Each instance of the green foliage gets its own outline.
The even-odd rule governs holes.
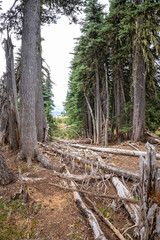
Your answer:
[[[35,239],[36,237],[36,232],[38,220],[37,221],[36,215],[40,209],[37,206],[34,210],[29,207],[29,206],[25,204],[20,200],[14,200],[0,199],[0,238],[1,240],[5,240],[16,239],[14,240],[23,239]]]
[[[100,206],[98,207],[100,212],[103,213],[104,217],[108,218],[110,220],[108,221],[113,221],[112,215],[113,215],[112,209],[110,207],[106,208],[105,209],[102,205],[98,205]]]
[[[62,117],[64,118],[59,117],[61,118],[55,118],[56,126],[56,127],[53,132],[54,137],[70,139],[76,139],[80,137],[81,130],[82,128],[81,124],[83,123],[79,122],[78,124],[78,122],[72,125],[68,125],[68,117]]]

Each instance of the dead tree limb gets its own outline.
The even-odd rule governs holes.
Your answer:
[[[156,240],[160,239],[160,210],[157,204],[159,201],[159,191],[157,196],[156,182],[157,172],[156,165],[156,161],[155,154],[156,156],[155,148],[147,142],[146,146],[147,150],[147,155],[145,160],[142,156],[140,159],[140,185],[141,189],[140,198],[140,218],[139,231],[140,239],[143,240],[153,239]],[[154,201],[157,200],[157,203]]]
[[[145,134],[150,136],[151,138],[152,136],[152,140],[153,138],[155,142],[160,143],[160,138],[154,133],[146,129],[144,132]]]
[[[97,164],[99,169],[102,169],[107,172],[112,173],[120,177],[122,177],[122,176],[127,179],[129,179],[135,182],[139,181],[139,174],[131,172],[126,170],[122,170],[115,167],[111,166],[98,162],[94,162],[87,160],[84,158],[78,156],[74,154],[71,154],[67,152],[53,148],[47,146],[43,144],[40,145],[42,146],[48,150],[56,153],[61,155],[64,158],[66,158],[70,160],[75,159],[75,160],[84,164],[91,165],[89,166],[97,167]],[[50,155],[52,155],[51,153]]]
[[[116,229],[112,223],[105,217],[103,215],[97,208],[93,202],[85,195],[86,200],[87,200],[92,208],[96,213],[101,220],[109,227],[120,240],[125,240],[124,236],[120,233],[118,229]]]
[[[66,173],[61,173],[54,171],[53,174],[54,176],[58,176],[58,177],[70,180],[72,180],[80,182],[90,179],[97,180],[102,179],[102,177],[97,175],[89,175],[85,174],[83,175],[79,175],[69,174],[69,175]],[[108,179],[112,176],[109,174],[107,174],[103,176],[103,179]]]
[[[122,185],[122,183],[117,177],[113,177],[112,180],[112,182],[116,189],[119,197],[126,198],[124,197],[128,198],[132,198],[131,194],[126,186],[125,187],[123,183]],[[124,205],[132,220],[137,226],[139,222],[139,207],[140,206],[129,203],[125,203]]]
[[[104,152],[118,155],[122,155],[133,156],[137,157],[142,156],[146,156],[147,152],[139,151],[135,151],[120,149],[106,148],[94,147],[86,146],[78,144],[71,144],[72,147],[80,148],[84,149],[88,149],[90,150]],[[159,159],[160,159],[160,154],[156,154],[156,158]]]
[[[95,240],[107,240],[104,235],[104,234],[101,229],[96,218],[92,212],[93,211],[89,210],[83,202],[78,192],[77,192],[75,183],[72,181],[71,180],[71,185],[75,190],[73,191],[74,199],[78,207],[85,216],[87,219],[93,231],[94,237]],[[69,176],[70,174],[70,173],[68,169],[67,170],[67,166],[66,169]]]
[[[113,199],[119,201],[124,201],[135,204],[136,202],[138,205],[139,201],[137,200],[135,200],[131,198],[123,197],[116,196],[112,195],[100,194],[92,192],[91,192],[84,190],[80,190],[76,188],[73,188],[62,186],[58,184],[50,183],[50,185],[66,190],[72,191],[76,191],[81,193],[85,193],[96,197],[103,198]]]
[[[97,167],[97,164],[99,169],[102,169],[107,172],[116,174],[118,176],[126,178],[136,182],[139,181],[139,175],[135,173],[126,170],[122,170],[112,166],[106,165],[102,163],[96,162],[92,162],[76,155],[71,154],[60,150],[51,148],[50,150],[55,152],[56,153],[60,154],[62,157],[70,159],[74,158],[76,160],[84,164],[91,165],[89,166],[93,165],[93,167]]]
[[[43,166],[44,167],[51,170],[54,170],[58,172],[63,172],[64,168],[64,166],[60,167],[54,165],[51,160],[44,155],[45,154],[39,153],[37,157],[38,162],[40,162]]]

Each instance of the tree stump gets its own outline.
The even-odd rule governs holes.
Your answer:
[[[160,198],[157,196],[160,196],[158,190],[159,192],[159,171],[156,166],[156,157],[155,159],[156,154],[154,146],[153,146],[148,143],[146,145],[147,150],[147,154],[145,160],[141,155],[140,160],[140,211],[140,215],[139,220],[140,218],[139,229],[139,235],[141,240],[156,240],[160,239],[160,216],[158,203]]]

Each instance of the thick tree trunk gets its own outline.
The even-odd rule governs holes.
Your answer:
[[[133,68],[133,80],[134,94],[133,113],[133,125],[132,140],[135,141],[143,141],[145,138],[144,132],[145,126],[145,64],[142,50],[138,40],[136,39],[134,42],[134,49]],[[141,20],[139,17],[137,25],[139,26],[141,24]]]
[[[9,119],[8,115],[8,111],[7,111],[8,109],[7,96],[5,87],[4,86],[1,88],[3,88],[1,93],[0,106],[0,145],[3,145],[8,143],[9,141],[9,139],[8,134],[9,136],[8,129],[8,117]],[[1,84],[3,85],[3,83]]]
[[[22,46],[21,81],[20,91],[21,103],[21,120],[20,124],[21,136],[21,152],[28,160],[33,158],[35,154],[35,151],[37,147],[37,136],[35,118],[35,102],[36,88],[37,70],[36,72],[37,66],[37,35],[39,30],[40,18],[40,0],[26,0],[24,6],[23,32],[22,33]]]
[[[40,23],[39,26],[39,30],[37,38],[37,48],[36,46],[37,54],[37,74],[36,91],[36,98],[35,107],[36,113],[35,111],[36,124],[37,136],[37,140],[40,142],[44,142],[45,140],[45,136],[47,129],[47,124],[45,115],[43,97],[42,90],[42,86],[41,69],[42,62],[41,55],[41,40],[40,27]]]
[[[7,105],[8,109],[9,131],[9,142],[10,146],[14,148],[14,149],[18,148],[19,144],[19,117],[17,99],[17,93],[15,77],[14,66],[13,47],[11,39],[8,33],[8,38],[4,40],[4,46],[6,58],[6,77],[5,75],[6,84],[7,96],[7,100],[8,104]]]
[[[12,182],[16,179],[12,171],[10,170],[12,169],[9,169],[4,158],[3,157],[2,153],[0,151],[0,185],[4,185],[3,186],[8,184]]]

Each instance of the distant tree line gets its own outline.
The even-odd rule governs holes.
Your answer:
[[[71,66],[71,71],[69,83],[69,87],[65,104],[65,107],[68,117],[69,124],[76,124],[79,131],[84,135],[93,139],[96,144],[101,143],[107,145],[109,140],[114,139],[120,142],[121,140],[128,139],[135,141],[141,141],[145,140],[145,129],[147,128],[154,132],[160,125],[160,37],[159,33],[160,19],[160,2],[157,0],[130,0],[111,0],[109,13],[104,13],[104,6],[96,0],[89,0],[84,10],[85,17],[81,22],[81,35],[77,42],[74,53],[74,57]]]

